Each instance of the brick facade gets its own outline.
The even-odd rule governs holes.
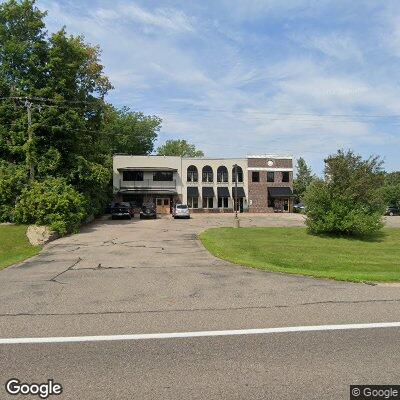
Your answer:
[[[257,158],[248,158],[248,194],[251,205],[249,205],[249,211],[257,213],[260,212],[272,212],[274,211],[273,207],[268,207],[268,188],[275,187],[289,187],[293,191],[293,171],[289,171],[289,182],[282,182],[283,171],[273,171],[275,169],[293,169],[293,164],[292,159]],[[252,168],[259,169],[259,182],[252,182]],[[267,182],[267,177],[268,169],[274,173],[274,182]],[[292,211],[293,203],[292,199],[289,199],[289,211]],[[272,160],[273,166],[267,163]]]

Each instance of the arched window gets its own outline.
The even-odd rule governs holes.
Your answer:
[[[192,165],[190,165],[187,170],[187,181],[190,182],[198,182],[198,171],[196,166]]]
[[[217,170],[217,182],[228,182],[228,171],[226,167],[224,166],[219,166]]]
[[[204,166],[202,170],[202,181],[205,182],[213,182],[213,172],[211,167],[207,165],[208,166]]]
[[[242,169],[238,164],[237,169],[238,182],[243,182],[243,171]],[[232,182],[235,182],[235,173],[236,175],[235,169],[235,165],[232,169]]]

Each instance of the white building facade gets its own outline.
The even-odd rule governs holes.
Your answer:
[[[186,203],[193,212],[234,212],[235,206],[241,212],[273,212],[277,205],[281,205],[281,211],[292,212],[292,183],[293,177],[292,158],[287,156],[266,155],[262,156],[249,156],[245,158],[192,158],[169,156],[141,156],[115,155],[113,159],[113,184],[116,201],[129,201],[139,208],[142,204],[151,202],[157,205],[157,213],[170,213],[174,203]],[[237,175],[237,184],[234,182]]]

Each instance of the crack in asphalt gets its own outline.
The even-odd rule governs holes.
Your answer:
[[[66,316],[99,315],[126,314],[167,313],[180,312],[216,311],[233,311],[257,309],[291,308],[316,305],[329,304],[360,304],[367,303],[390,302],[400,302],[400,299],[376,299],[372,300],[360,300],[338,301],[329,300],[327,301],[309,302],[286,305],[260,306],[229,307],[220,308],[216,307],[212,308],[176,309],[160,310],[147,310],[125,311],[108,311],[86,312],[62,313],[8,313],[0,314],[0,317],[9,317],[32,316]]]
[[[68,271],[73,270],[73,268],[82,260],[79,256],[78,259],[71,265],[68,268],[61,272],[56,275],[48,280],[50,282],[52,282],[60,284],[66,284],[65,282],[61,282],[56,279]]]

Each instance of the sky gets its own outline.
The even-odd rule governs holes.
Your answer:
[[[400,170],[400,7],[399,1],[339,0],[200,0],[195,1],[63,0],[37,0],[39,8],[49,10],[45,21],[50,33],[65,25],[68,33],[84,35],[87,42],[99,45],[102,50],[102,61],[115,89],[108,96],[107,100],[118,107],[129,106],[132,110],[160,116],[163,122],[156,146],[171,138],[186,139],[204,151],[208,157],[242,157],[253,154],[282,154],[305,158],[318,174],[323,170],[323,158],[341,148],[350,149],[366,157],[372,154],[382,156],[387,171]]]

